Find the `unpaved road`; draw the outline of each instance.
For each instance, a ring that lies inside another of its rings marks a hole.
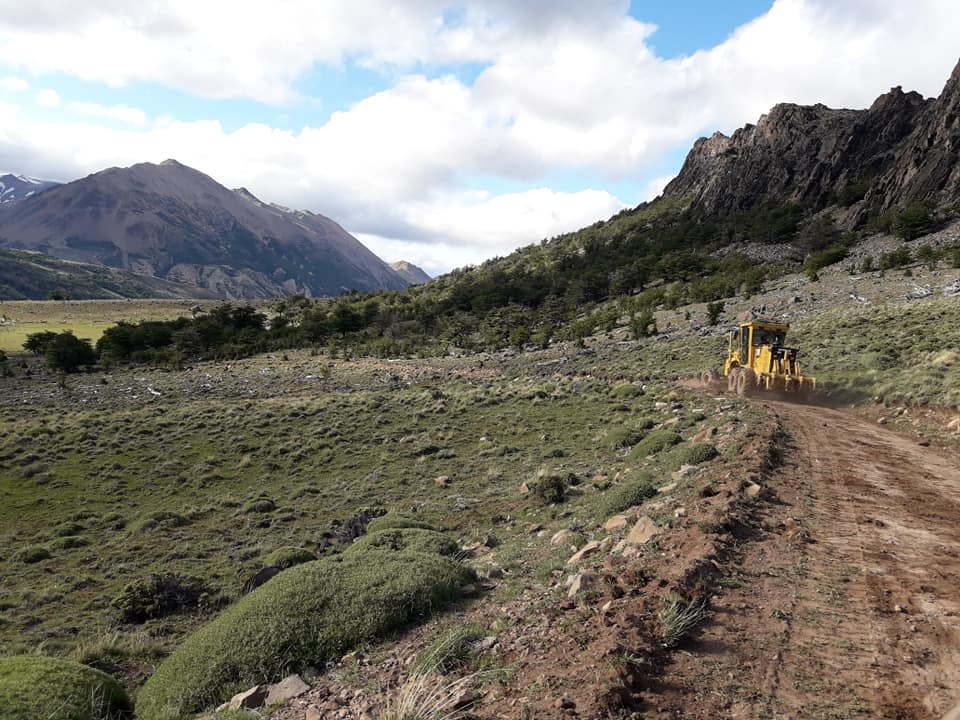
[[[688,698],[682,709],[673,703],[674,716],[722,718],[939,718],[960,700],[960,460],[919,445],[917,441],[841,411],[767,402],[787,433],[782,464],[764,480],[767,489],[755,526],[740,528],[741,548],[727,569],[728,577],[713,604],[714,616],[690,654],[677,658],[676,677],[683,678],[676,699]]]

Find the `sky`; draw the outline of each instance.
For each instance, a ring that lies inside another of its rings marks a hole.
[[[680,167],[693,140],[718,130],[727,133],[757,119],[779,101],[861,108],[894,85],[936,97],[960,56],[960,17],[953,0],[606,0],[349,0],[156,0],[134,3],[124,0],[0,0],[0,169],[65,182],[111,166],[176,159],[231,187],[245,187],[264,200],[332,217],[387,261],[409,260],[435,275],[582,227],[655,197]]]

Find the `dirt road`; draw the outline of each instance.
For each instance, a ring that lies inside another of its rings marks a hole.
[[[725,586],[713,601],[714,619],[691,654],[677,659],[676,676],[684,678],[679,696],[697,694],[705,704],[695,717],[778,718],[939,718],[960,700],[960,462],[846,412],[769,402],[788,435],[782,463],[766,480],[766,502],[761,504],[756,526],[742,528],[742,546],[729,567]]]

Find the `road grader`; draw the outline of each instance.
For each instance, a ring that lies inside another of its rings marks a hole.
[[[816,379],[802,374],[797,349],[785,347],[785,339],[790,326],[765,317],[740,324],[738,329],[728,334],[728,349],[723,368],[723,377],[714,369],[704,371],[701,376],[703,386],[715,389],[722,389],[725,381],[728,390],[742,396],[766,392],[800,400],[807,400],[816,388]]]

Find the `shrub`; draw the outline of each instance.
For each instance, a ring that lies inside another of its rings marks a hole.
[[[932,228],[932,217],[930,207],[924,203],[918,202],[910,205],[898,212],[892,220],[891,229],[896,236],[907,240],[911,240],[924,234]]]
[[[246,514],[262,514],[272,512],[277,508],[276,504],[270,499],[260,497],[248,503],[243,507],[242,512]]]
[[[368,533],[373,533],[384,530],[393,529],[416,528],[430,530],[435,530],[432,526],[424,522],[420,521],[399,513],[387,513],[387,514],[371,519],[367,525],[366,529]]]
[[[684,465],[697,465],[712,460],[720,454],[713,443],[705,442],[700,443],[690,444],[676,449],[671,453],[670,458],[671,463],[674,469],[678,469]]]
[[[847,254],[847,250],[842,246],[836,245],[822,251],[808,255],[803,264],[803,269],[807,272],[808,276],[814,274],[821,269],[837,263],[846,258]]]
[[[478,627],[456,627],[442,633],[423,651],[419,655],[412,669],[412,674],[420,674],[437,672],[445,674],[463,665],[473,652],[473,644],[485,635]]]
[[[266,556],[263,561],[265,566],[272,566],[285,569],[307,562],[313,561],[317,559],[316,555],[305,549],[296,547],[290,547],[289,546],[279,548],[273,551]]]
[[[55,370],[68,373],[76,372],[82,366],[90,366],[95,364],[98,356],[89,340],[77,338],[69,331],[64,331],[54,336],[44,350],[44,354],[48,365]]]
[[[717,301],[706,304],[707,320],[708,325],[713,326],[717,325],[722,314],[725,308],[725,303],[722,301]]]
[[[640,386],[630,383],[623,383],[614,387],[613,392],[614,396],[621,399],[627,399],[637,397],[643,395],[643,391]]]
[[[608,447],[614,450],[632,447],[644,437],[644,432],[626,427],[618,427],[607,432],[605,440]]]
[[[355,541],[344,553],[351,555],[358,555],[375,548],[379,551],[388,550],[400,552],[407,551],[435,554],[445,556],[454,556],[459,550],[457,543],[445,535],[433,530],[418,528],[392,528],[371,533]]]
[[[683,441],[679,433],[666,429],[651,431],[646,437],[635,446],[631,454],[632,459],[640,459],[650,455],[654,455]]]
[[[119,611],[123,622],[140,622],[178,612],[197,608],[203,595],[209,591],[206,585],[201,579],[169,573],[150,574],[147,578],[128,583],[112,602],[112,606]]]
[[[622,483],[611,488],[600,498],[600,510],[603,517],[607,517],[641,504],[646,500],[656,495],[657,491],[652,478],[647,476],[638,479]]]
[[[181,514],[170,511],[156,511],[150,513],[133,525],[131,529],[131,533],[142,533],[154,530],[160,530],[170,528],[181,527],[189,524],[189,519]]]
[[[912,262],[912,255],[910,250],[906,245],[901,247],[888,253],[881,255],[879,262],[879,269],[886,270],[894,269],[906,266]]]
[[[123,688],[112,678],[104,673],[71,661],[32,655],[0,658],[0,717],[10,720],[33,718],[55,718],[59,720],[115,720],[132,717],[132,706]]]
[[[652,311],[646,310],[637,315],[630,316],[629,325],[631,336],[635,339],[639,339],[656,335],[658,331],[655,317]]]
[[[274,681],[312,665],[320,667],[362,642],[373,640],[437,609],[459,596],[459,587],[473,579],[471,570],[449,558],[412,551],[393,552],[369,546],[365,552],[349,553],[299,565],[278,575],[269,583],[247,595],[201,629],[188,637],[160,667],[141,689],[137,704],[138,720],[168,720],[221,703],[236,692],[259,683]]]
[[[529,487],[531,494],[545,504],[558,504],[564,502],[566,498],[569,485],[566,478],[561,475],[548,473],[541,471],[533,481],[529,483]]]
[[[657,424],[656,420],[650,417],[641,417],[635,424],[638,430],[649,430],[654,428]]]
[[[83,547],[90,545],[90,540],[83,536],[63,536],[55,539],[51,542],[51,546],[55,549],[73,549]]]
[[[51,552],[45,547],[41,546],[29,546],[20,550],[13,558],[17,561],[26,564],[32,564],[52,558]]]

